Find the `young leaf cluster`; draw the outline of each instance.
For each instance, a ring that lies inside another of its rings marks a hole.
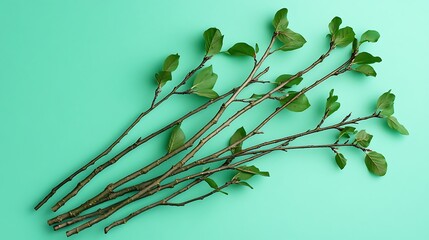
[[[170,54],[165,60],[162,68],[159,72],[155,74],[155,79],[157,83],[159,88],[162,88],[167,82],[172,80],[172,72],[176,70],[179,64],[179,60],[180,56],[177,54]]]

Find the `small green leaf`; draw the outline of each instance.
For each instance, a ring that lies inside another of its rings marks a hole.
[[[297,49],[302,47],[306,42],[306,41],[303,36],[289,29],[285,29],[284,31],[280,32],[278,36],[276,37],[284,44],[278,49],[284,51],[289,51]]]
[[[405,135],[409,135],[409,133],[407,129],[401,124],[398,121],[394,116],[390,116],[388,117],[387,118],[387,123],[389,127],[399,132],[400,134]]]
[[[179,60],[180,56],[177,54],[170,54],[165,60],[163,66],[162,71],[165,71],[172,72],[176,70],[179,64]]]
[[[335,45],[339,47],[345,47],[347,46],[354,41],[355,35],[355,34],[352,28],[350,27],[345,27],[340,29],[333,35],[334,45]]]
[[[203,35],[205,42],[205,46],[206,56],[211,56],[216,54],[219,53],[222,47],[223,41],[223,37],[224,37],[221,33],[219,29],[215,28],[210,28],[205,31]]]
[[[254,48],[246,43],[240,42],[241,43],[237,43],[230,48],[227,52],[231,55],[236,56],[249,56],[253,58],[256,57],[256,53]]]
[[[358,145],[364,148],[368,147],[369,146],[371,141],[373,137],[373,135],[369,134],[364,130],[362,130],[358,132],[355,137],[355,140]]]
[[[248,183],[244,181],[241,181],[236,184],[244,186],[251,188],[252,189],[254,188]]]
[[[284,31],[286,30],[289,22],[288,21],[287,17],[288,9],[284,8],[283,8],[276,12],[276,13],[272,22],[273,25],[275,29],[275,32],[279,32]]]
[[[373,30],[369,30],[362,34],[359,44],[361,44],[365,42],[377,42],[380,37],[380,35],[377,31]]]
[[[244,172],[239,171],[233,178],[235,180],[241,181],[250,179],[250,178],[254,176],[254,174],[252,174]]]
[[[249,98],[252,99],[257,100],[263,97],[264,96],[266,95],[264,94],[251,94],[253,95]]]
[[[294,98],[300,93],[298,92],[290,91],[287,95],[281,98],[280,98],[279,102],[283,105],[287,104],[286,108],[291,111],[296,112],[301,112],[305,110],[310,107],[310,104],[308,98],[303,94],[298,97],[295,100]]]
[[[339,134],[338,139],[342,138],[343,137],[347,138],[347,139],[351,137],[352,134],[353,136],[356,132],[356,128],[354,127],[347,126],[342,129],[341,130]]]
[[[206,178],[203,180],[207,183],[208,183],[209,186],[214,189],[218,192],[220,192],[226,195],[228,195],[228,193],[221,190],[218,186],[216,182],[210,178]]]
[[[192,87],[191,88],[191,92],[197,95],[205,97],[212,99],[218,97],[218,94],[213,90],[212,89],[214,86],[216,82],[218,77],[217,74],[213,73],[212,69],[212,65],[201,70],[196,76]]]
[[[389,91],[382,94],[379,98],[377,102],[376,110],[379,111],[382,116],[387,117],[393,115],[394,111],[394,105],[395,95],[391,93],[390,89]]]
[[[259,51],[259,46],[256,42],[255,47],[255,53],[258,53]]]
[[[220,96],[213,90],[211,89],[200,89],[198,90],[193,91],[191,92],[199,96],[205,97],[210,99],[214,99]]]
[[[246,135],[247,134],[244,128],[245,127],[240,127],[242,128],[237,129],[233,135],[231,137],[229,141],[229,146],[230,146],[243,139]],[[235,154],[241,151],[242,149],[243,142],[242,142],[238,144],[233,148],[231,150],[232,153]]]
[[[358,54],[353,61],[353,64],[369,64],[381,62],[383,60],[379,57],[376,57],[367,52],[362,52]]]
[[[377,74],[374,69],[374,68],[369,65],[365,64],[361,65],[360,65],[356,67],[352,68],[353,71],[361,73],[367,76],[374,76],[374,78]]]
[[[279,85],[283,84],[285,82],[290,81],[284,85],[281,89],[282,90],[289,88],[293,87],[292,86],[300,84],[303,79],[302,77],[295,77],[294,79],[290,80],[293,75],[288,74],[284,74],[277,77],[277,79],[275,81],[276,84]]]
[[[183,131],[180,127],[180,124],[179,124],[174,127],[173,127],[172,131],[167,148],[167,152],[170,153],[180,147],[184,145],[186,137]]]
[[[217,74],[213,73],[213,69],[211,65],[205,68],[204,68],[198,72],[193,83],[193,86],[190,88],[193,90],[208,89],[212,89],[214,86],[216,82],[218,77]]]
[[[386,174],[387,170],[387,163],[384,156],[381,154],[374,151],[371,151],[367,153],[365,159],[365,163],[369,171],[374,174],[379,176],[383,176]]]
[[[338,152],[335,156],[335,158],[336,162],[340,169],[344,169],[345,165],[346,167],[347,160],[344,156],[343,154],[339,153]]]
[[[260,171],[256,166],[252,165],[253,166],[243,166],[236,168],[237,170],[241,172],[250,174],[255,175],[259,175],[269,177],[269,172],[264,171]]]
[[[339,96],[333,95],[334,89],[332,89],[329,94],[328,98],[327,99],[325,110],[326,113],[327,111],[327,116],[329,116],[333,113],[337,111],[340,107],[340,103],[338,101],[337,103],[338,97]]]
[[[337,17],[334,17],[331,21],[328,26],[329,28],[329,32],[330,30],[331,35],[333,35],[338,31],[340,24],[341,26],[342,20],[340,17],[336,16]]]
[[[159,71],[159,72],[155,74],[155,78],[157,83],[160,88],[164,86],[168,81],[172,80],[172,77],[171,72],[167,71]]]
[[[328,112],[327,116],[329,116],[340,108],[340,104],[339,102],[335,102],[331,104],[328,110]]]
[[[209,178],[205,178],[204,180],[207,184],[208,183],[209,186],[214,189],[219,189],[219,188],[217,184],[213,179]]]

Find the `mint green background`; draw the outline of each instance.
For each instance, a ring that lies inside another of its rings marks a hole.
[[[290,27],[305,36],[308,42],[304,48],[296,52],[274,56],[269,63],[273,67],[265,79],[272,80],[278,73],[292,73],[304,67],[326,49],[327,24],[334,15],[342,16],[345,25],[353,26],[358,34],[368,29],[377,29],[383,36],[376,45],[367,45],[364,49],[382,57],[384,61],[376,66],[378,75],[376,79],[350,74],[331,80],[309,96],[314,110],[299,114],[283,113],[264,129],[266,136],[260,136],[254,142],[307,128],[316,122],[328,91],[334,87],[343,107],[336,115],[338,119],[352,109],[355,116],[369,113],[378,95],[390,88],[397,96],[396,117],[411,130],[408,138],[391,132],[380,120],[360,125],[375,135],[371,148],[383,153],[389,161],[388,175],[380,179],[367,173],[359,151],[346,151],[350,162],[342,172],[337,168],[328,150],[271,154],[256,163],[261,169],[270,171],[271,178],[256,178],[251,180],[254,190],[236,187],[229,189],[230,196],[218,195],[182,208],[156,208],[103,236],[102,228],[113,220],[122,217],[140,205],[136,204],[117,213],[110,219],[73,237],[77,239],[363,239],[429,239],[428,219],[429,184],[427,144],[427,91],[428,87],[427,66],[429,32],[427,31],[429,2],[425,0],[401,1],[308,1],[260,1],[252,0],[226,1],[182,1],[152,0],[148,1],[64,0],[40,1],[0,0],[0,157],[0,229],[2,239],[66,239],[64,231],[54,232],[44,222],[53,215],[48,208],[76,183],[69,184],[37,213],[32,208],[52,186],[107,146],[141,110],[148,106],[154,86],[152,78],[167,54],[178,52],[181,56],[181,67],[174,75],[179,78],[199,62],[202,55],[202,31],[216,25],[225,35],[225,47],[241,41],[260,44],[261,48],[266,46],[271,30],[269,24],[275,11],[282,7],[289,8]],[[166,135],[120,161],[119,165],[102,173],[64,208],[75,206],[101,187],[163,153]],[[176,114],[203,103],[204,99],[192,96],[178,98],[149,116],[120,146],[129,144],[142,134],[147,126],[160,126]],[[239,83],[251,66],[251,60],[218,56],[212,62],[219,78],[216,90],[221,92]],[[215,142],[221,143],[238,127],[244,125],[249,129],[256,124],[259,116],[269,112],[270,107],[260,107],[226,130]],[[347,51],[335,51],[331,60],[305,78],[309,81],[321,75],[345,57]],[[182,124],[188,136],[210,116],[200,116]],[[301,143],[323,143],[323,137],[302,140]],[[215,149],[216,145],[209,145],[204,151]]]

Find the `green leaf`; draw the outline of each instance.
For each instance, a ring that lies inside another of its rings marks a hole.
[[[285,74],[284,74],[277,77],[277,79],[275,81],[276,84],[279,85],[283,84],[285,82],[290,81],[284,85],[281,89],[282,90],[289,88],[293,87],[292,86],[300,84],[303,79],[302,77],[295,77],[294,79],[290,80],[291,77],[295,75]]]
[[[365,64],[361,65],[360,65],[356,67],[352,68],[353,71],[361,73],[367,76],[374,76],[374,78],[377,74],[374,69],[374,68],[369,65]]]
[[[291,111],[296,112],[301,112],[305,110],[310,107],[310,104],[308,98],[303,94],[298,97],[295,100],[294,98],[300,93],[298,92],[290,91],[287,95],[281,98],[280,99],[279,101],[282,105],[287,104],[286,108]],[[293,101],[291,100],[294,99]]]
[[[338,31],[340,24],[341,26],[342,20],[340,17],[336,16],[337,17],[334,17],[331,21],[328,26],[329,28],[329,32],[330,30],[331,35],[333,35]]]
[[[167,148],[167,152],[170,153],[180,147],[184,145],[186,137],[183,131],[180,127],[180,124],[178,124],[174,127],[173,127],[172,131]]]
[[[248,183],[244,181],[241,181],[236,184],[244,186],[251,188],[252,189],[254,188]]]
[[[212,65],[199,71],[195,78],[193,85],[191,88],[191,92],[197,95],[209,98],[211,99],[216,98],[219,96],[212,88],[213,88],[216,82],[218,77],[217,74],[213,73],[212,69]]]
[[[390,89],[388,92],[382,94],[379,98],[377,102],[376,110],[379,111],[382,116],[387,117],[393,115],[394,111],[394,105],[395,95],[391,93]]]
[[[266,95],[264,94],[252,94],[250,98],[251,99],[257,100],[263,97],[264,96]]]
[[[218,190],[219,188],[217,184],[213,179],[209,178],[205,178],[204,181],[212,188]]]
[[[277,37],[283,44],[284,45],[279,48],[279,50],[285,51],[289,51],[297,49],[302,47],[306,42],[306,41],[303,36],[289,29],[285,29],[284,31],[281,31]]]
[[[259,175],[269,177],[269,172],[264,171],[260,171],[256,166],[252,165],[253,166],[243,166],[236,168],[239,171],[243,173],[246,173],[254,175]]]
[[[155,78],[159,87],[161,88],[162,87],[167,83],[165,82],[172,80],[172,77],[171,72],[167,71],[159,71],[159,72],[155,74]]]
[[[333,95],[334,89],[332,89],[329,94],[328,98],[327,99],[325,110],[326,113],[327,111],[327,116],[329,116],[333,113],[337,111],[340,107],[340,103],[338,101],[337,103],[338,97],[339,96]]]
[[[343,138],[341,137],[349,138],[356,133],[356,128],[354,127],[347,126],[342,129],[341,130],[339,134],[338,139]]]
[[[237,129],[233,135],[231,137],[229,141],[229,146],[230,146],[243,139],[246,135],[247,134],[244,128],[245,127],[240,127],[242,128]],[[241,151],[242,149],[243,142],[242,142],[238,144],[233,148],[231,150],[232,153],[235,154]]]
[[[373,137],[373,135],[369,134],[364,130],[362,130],[358,132],[355,137],[355,140],[358,145],[364,148],[367,148],[370,144],[371,141]]]
[[[211,89],[199,89],[191,92],[199,96],[205,97],[210,99],[214,99],[220,96],[213,90]]]
[[[206,178],[203,180],[207,183],[208,183],[209,186],[214,189],[218,192],[220,192],[226,195],[228,195],[228,193],[221,190],[218,186],[216,182],[210,178]]]
[[[387,123],[389,127],[399,132],[400,134],[405,135],[409,135],[409,133],[407,129],[401,124],[398,121],[394,116],[389,116],[387,119]]]
[[[259,46],[256,42],[255,47],[255,53],[258,53],[259,51]]]
[[[179,60],[180,56],[177,54],[170,54],[165,60],[163,66],[162,71],[165,71],[172,72],[176,70],[179,64]]]
[[[205,42],[205,48],[206,56],[211,56],[216,54],[219,53],[222,47],[223,41],[223,37],[224,37],[221,33],[219,29],[215,28],[210,28],[205,31],[203,35]]]
[[[387,170],[387,163],[384,156],[381,154],[374,151],[371,151],[367,153],[365,159],[365,163],[369,171],[374,174],[379,176],[383,176],[386,174]]]
[[[339,47],[345,47],[352,43],[355,37],[355,34],[352,28],[350,27],[345,27],[340,29],[334,34],[333,35],[334,45],[338,46]]]
[[[252,174],[244,172],[239,171],[233,178],[235,180],[241,181],[250,179],[250,178],[254,176],[254,174]]]
[[[345,165],[346,167],[347,160],[344,156],[343,154],[339,153],[338,152],[335,156],[335,158],[336,162],[340,169],[344,169]]]
[[[288,9],[284,8],[283,8],[276,12],[276,13],[272,22],[273,25],[275,29],[275,32],[285,31],[287,28],[289,22],[288,21],[287,17]]]
[[[361,44],[365,42],[377,42],[380,37],[380,35],[377,31],[373,30],[369,30],[362,34],[359,44]]]
[[[214,86],[216,82],[218,77],[217,74],[213,73],[213,69],[211,65],[205,68],[204,68],[198,72],[196,76],[192,86],[191,89],[197,91],[203,89],[212,89]]]
[[[340,104],[339,102],[335,102],[331,104],[328,110],[328,112],[327,116],[329,116],[340,108]]]
[[[256,57],[256,53],[254,48],[246,43],[240,42],[241,43],[237,43],[230,48],[227,52],[232,55],[235,56],[249,56],[253,58]]]
[[[358,54],[353,61],[353,64],[369,64],[381,62],[382,60],[380,57],[376,57],[367,52],[362,52]]]

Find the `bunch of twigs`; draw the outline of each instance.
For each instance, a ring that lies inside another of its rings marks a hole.
[[[318,124],[308,130],[257,144],[244,148],[242,142],[258,134],[262,134],[261,129],[284,109],[295,112],[305,111],[310,106],[306,93],[333,77],[352,71],[358,72],[368,76],[376,75],[370,64],[380,62],[380,58],[359,50],[360,45],[367,42],[376,42],[380,36],[376,31],[370,30],[364,33],[358,40],[350,27],[340,28],[341,18],[335,17],[329,25],[330,39],[326,52],[302,70],[294,74],[282,74],[273,82],[261,81],[261,77],[269,71],[269,67],[262,67],[264,63],[272,54],[294,50],[303,46],[306,41],[301,35],[288,28],[287,9],[281,9],[276,14],[273,21],[274,30],[266,49],[259,54],[259,45],[253,47],[245,43],[238,43],[222,53],[223,36],[217,28],[211,28],[204,32],[205,46],[205,54],[200,63],[193,69],[162,98],[161,93],[166,84],[172,80],[172,73],[179,66],[179,54],[173,54],[167,57],[162,68],[155,76],[157,86],[150,107],[139,115],[129,127],[104,151],[58,184],[35,208],[37,210],[43,205],[62,187],[76,176],[86,171],[104,157],[148,114],[175,95],[196,95],[210,99],[207,102],[152,133],[139,139],[121,151],[117,155],[101,164],[88,173],[84,179],[77,183],[76,187],[53,205],[52,210],[57,211],[76,195],[99,173],[112,166],[126,155],[166,131],[170,131],[170,138],[165,155],[110,184],[79,206],[54,217],[47,222],[57,230],[79,224],[67,232],[67,236],[75,234],[107,218],[126,205],[168,189],[168,194],[121,219],[113,222],[104,229],[106,233],[113,228],[150,209],[160,206],[183,206],[189,203],[206,198],[218,192],[225,193],[224,189],[231,185],[241,185],[253,188],[246,180],[256,175],[268,176],[269,174],[248,163],[274,151],[288,151],[296,149],[328,148],[334,152],[336,161],[341,169],[346,165],[346,159],[339,149],[349,147],[358,149],[365,153],[365,162],[370,172],[381,176],[386,173],[387,165],[382,155],[367,148],[373,136],[363,130],[358,131],[352,126],[366,120],[379,118],[386,119],[389,126],[406,135],[406,129],[392,116],[394,95],[388,91],[381,96],[373,112],[366,116],[353,118],[350,114],[329,125],[325,125],[325,120],[339,108],[338,97],[331,91],[328,96],[324,113]],[[219,95],[213,90],[217,77],[211,66],[204,67],[211,58],[219,53],[254,58],[254,65],[246,79],[239,85],[224,94]],[[244,127],[237,129],[225,146],[220,145],[217,151],[195,160],[194,156],[206,144],[238,118],[266,100],[273,100],[280,103],[255,128],[246,131]],[[335,48],[351,46],[350,56],[323,77],[296,91],[289,90],[300,84],[304,75],[323,62]],[[180,127],[182,122],[201,111],[214,116],[190,138],[186,139],[184,131]],[[331,130],[338,132],[338,138],[333,142],[323,143],[315,145],[293,145],[294,140]],[[182,201],[174,201],[175,197],[184,193],[202,182],[206,182],[210,188],[205,194]],[[145,177],[147,173],[157,171],[157,167],[170,160],[175,161],[171,168],[155,177],[148,179],[142,179],[140,183],[128,187],[124,187],[127,182]],[[267,83],[272,87],[269,91],[243,98],[241,94],[248,86]],[[221,184],[216,183],[211,177],[222,172],[227,172],[232,176]],[[245,104],[225,118],[226,110],[233,104]],[[213,113],[207,112],[207,108],[218,102],[222,102],[217,112]],[[187,154],[178,160],[173,157],[182,152]],[[202,171],[195,167],[208,167]],[[192,87],[187,87],[192,80]],[[105,207],[98,207],[101,203]]]

